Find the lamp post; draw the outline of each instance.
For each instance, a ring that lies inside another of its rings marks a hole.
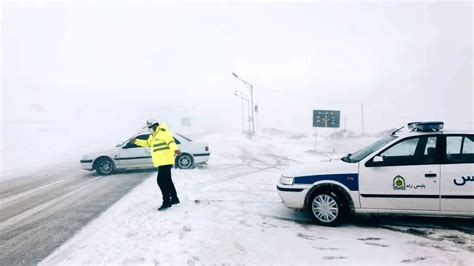
[[[250,98],[251,104],[251,114],[252,130],[250,133],[252,136],[255,132],[254,113],[254,109],[253,94],[253,85],[244,80],[239,77],[238,76],[237,74],[233,73],[232,74],[233,76],[238,79],[242,82],[249,88],[251,96]]]
[[[240,98],[241,99],[241,103],[242,119],[242,130],[245,135],[245,128],[244,123],[245,125],[244,118],[244,106],[243,104],[245,100],[247,104],[247,108],[249,108],[249,100],[247,98],[243,97],[243,93],[240,91],[234,90],[234,95]],[[249,124],[248,127],[249,135],[250,133],[250,120],[248,119]],[[249,114],[250,116],[250,113]]]

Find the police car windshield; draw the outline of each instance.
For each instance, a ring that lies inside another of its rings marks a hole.
[[[380,139],[368,146],[358,151],[353,154],[349,154],[349,155],[342,158],[344,162],[352,163],[356,163],[360,161],[375,151],[398,137],[392,135],[385,138]]]

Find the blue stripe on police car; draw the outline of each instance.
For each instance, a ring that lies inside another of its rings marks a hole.
[[[294,178],[294,184],[312,184],[319,181],[336,181],[346,186],[349,190],[354,191],[358,191],[359,189],[358,174],[356,173],[348,173],[344,174],[333,174],[321,175],[299,176]]]

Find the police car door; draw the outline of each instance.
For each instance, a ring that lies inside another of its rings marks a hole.
[[[439,139],[436,135],[424,135],[413,137],[405,138],[377,153],[376,156],[371,156],[361,162],[359,173],[360,199],[362,208],[375,209],[412,210],[440,210],[440,174],[439,153],[437,148]]]
[[[474,213],[474,135],[464,134],[457,135],[446,135],[446,156],[441,167],[441,211],[472,212]]]
[[[137,145],[133,144],[129,142],[121,148],[119,153],[115,161],[118,162],[121,167],[130,168],[141,167],[145,167],[152,166],[151,156],[149,152],[151,148],[147,147],[141,147]],[[149,134],[144,134],[136,137],[138,139],[144,140],[148,139]]]

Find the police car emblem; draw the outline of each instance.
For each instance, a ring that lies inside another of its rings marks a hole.
[[[404,190],[406,189],[406,185],[405,180],[402,176],[396,176],[393,180],[393,189],[396,190]]]

